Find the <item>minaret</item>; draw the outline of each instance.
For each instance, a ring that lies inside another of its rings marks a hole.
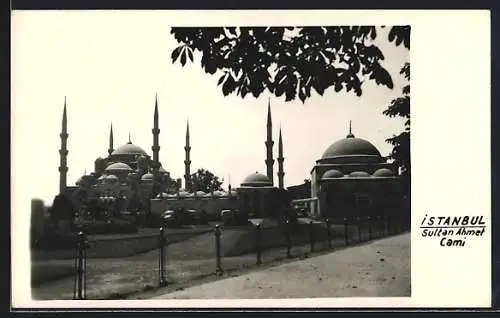
[[[285,175],[283,167],[284,158],[283,155],[283,148],[282,137],[281,126],[280,129],[279,133],[278,152],[278,159],[277,157],[278,165],[278,174],[277,172],[279,183],[279,189],[284,189],[284,175]]]
[[[265,161],[267,169],[267,176],[273,185],[273,167],[274,163],[273,154],[273,147],[274,143],[272,139],[272,123],[270,105],[270,101],[268,104],[267,129],[267,139],[265,143],[266,147],[267,158]]]
[[[345,137],[348,138],[355,138],[355,137],[352,133],[351,119],[349,122],[349,134]]]
[[[190,151],[191,149],[190,144],[189,125],[189,121],[187,121],[186,136],[186,141],[184,149],[185,149],[185,162],[184,160],[185,166],[185,172],[184,176],[185,182],[185,190],[187,191],[189,190],[190,180],[190,166],[191,162],[190,157]]]
[[[109,145],[108,154],[111,155],[114,150],[113,147],[113,129],[112,122],[110,128]]]
[[[68,169],[67,164],[67,157],[68,153],[67,146],[67,140],[68,136],[67,129],[67,121],[66,102],[66,98],[65,96],[64,105],[62,123],[62,130],[60,134],[61,142],[61,147],[59,151],[60,155],[60,165],[59,167],[60,177],[59,194],[63,194],[65,192],[67,183],[67,173]]]
[[[159,143],[159,134],[160,132],[158,120],[159,119],[158,110],[158,103],[157,94],[155,97],[154,123],[154,128],[152,129],[153,137],[153,144],[152,148],[153,154],[153,160],[157,165],[158,168],[159,166],[159,152],[160,148]]]

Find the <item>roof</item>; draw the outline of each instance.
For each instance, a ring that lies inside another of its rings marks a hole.
[[[326,159],[342,157],[353,156],[370,156],[381,157],[380,153],[374,145],[368,141],[363,139],[354,137],[352,134],[347,137],[342,139],[335,142],[328,147],[323,154],[321,159]]]
[[[257,172],[254,173],[249,175],[242,181],[241,186],[272,186],[272,183],[269,178],[265,175],[264,175]]]
[[[374,178],[375,177],[391,177],[395,176],[394,173],[390,169],[386,168],[382,168],[377,170],[373,173]]]
[[[105,171],[114,171],[119,170],[132,171],[131,167],[124,163],[120,162],[116,162],[106,167]]]
[[[349,177],[361,178],[365,177],[369,177],[371,176],[368,172],[362,171],[354,171],[349,174]]]
[[[153,174],[149,173],[144,173],[146,174],[142,175],[141,180],[145,181],[148,180],[153,180],[154,176]]]
[[[327,171],[322,175],[321,179],[338,178],[340,178],[344,176],[343,173],[338,170],[334,169],[332,169]]]
[[[147,153],[140,147],[129,142],[129,143],[123,145],[114,150],[111,155],[143,155],[147,156]]]

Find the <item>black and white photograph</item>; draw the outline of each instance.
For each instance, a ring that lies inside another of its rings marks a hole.
[[[25,233],[25,246],[13,250],[13,257],[23,259],[24,298],[32,301],[121,300],[225,300],[408,298],[415,296],[415,262],[424,261],[421,248],[418,257],[411,251],[416,239],[432,243],[433,266],[439,267],[439,251],[463,251],[489,231],[485,210],[464,213],[433,209],[432,203],[415,213],[412,195],[426,202],[414,188],[411,161],[415,156],[433,157],[432,176],[424,187],[437,186],[448,173],[447,160],[413,144],[410,120],[415,108],[411,97],[410,52],[415,28],[409,19],[368,20],[321,18],[273,20],[273,15],[262,15],[254,24],[221,17],[206,23],[195,13],[187,23],[174,23],[166,11],[59,11],[13,11],[12,58],[13,193],[17,193],[15,207],[27,222],[12,229]],[[437,114],[428,128],[433,140],[443,138],[439,135]],[[421,134],[426,114],[417,118]],[[420,163],[418,171],[431,168]],[[417,174],[417,183],[427,174]]]

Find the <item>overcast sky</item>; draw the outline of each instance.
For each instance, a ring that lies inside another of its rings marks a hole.
[[[64,98],[67,97],[68,127],[68,185],[72,185],[86,171],[93,171],[94,159],[107,156],[110,123],[113,123],[115,148],[127,142],[129,132],[133,143],[139,145],[151,155],[153,115],[155,94],[158,94],[160,122],[160,160],[174,178],[182,177],[184,169],[184,147],[186,120],[190,122],[192,173],[198,168],[206,168],[225,180],[224,187],[230,182],[236,187],[245,176],[256,171],[265,173],[265,149],[267,104],[270,97],[275,145],[274,152],[277,158],[278,133],[281,124],[284,144],[285,187],[301,183],[309,176],[311,168],[329,145],[348,134],[348,120],[352,120],[353,133],[358,137],[369,140],[386,156],[392,148],[384,139],[400,132],[403,126],[401,120],[384,117],[382,112],[392,99],[400,95],[402,86],[406,84],[399,71],[404,62],[409,61],[409,51],[388,42],[386,31],[380,30],[376,43],[387,57],[383,64],[391,74],[395,85],[393,90],[369,82],[364,84],[362,98],[350,93],[337,93],[331,88],[322,96],[314,96],[303,104],[299,101],[285,103],[284,99],[264,95],[257,99],[250,95],[243,99],[233,95],[224,97],[217,83],[219,77],[207,74],[199,67],[199,59],[183,68],[178,64],[172,64],[170,56],[177,43],[170,33],[171,22],[160,14],[112,12],[18,12],[13,15],[12,56],[13,89],[12,94],[13,153],[14,179],[32,181],[23,190],[27,198],[38,197],[50,203],[58,190],[58,175],[61,121]]]

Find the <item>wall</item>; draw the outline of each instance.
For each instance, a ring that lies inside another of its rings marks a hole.
[[[205,210],[208,214],[213,215],[225,209],[241,209],[240,202],[236,196],[231,197],[211,198],[173,198],[151,199],[151,212],[155,214],[160,214],[167,210],[172,210],[181,208],[186,209]]]
[[[327,217],[340,218],[354,216],[354,214],[361,213],[373,216],[383,216],[395,214],[399,214],[403,197],[401,191],[400,180],[396,177],[394,178],[378,178],[356,179],[341,179],[328,181],[323,183],[320,198],[322,205],[321,215]],[[366,211],[358,210],[353,204],[353,200],[356,195],[366,195],[371,199],[371,203]]]

